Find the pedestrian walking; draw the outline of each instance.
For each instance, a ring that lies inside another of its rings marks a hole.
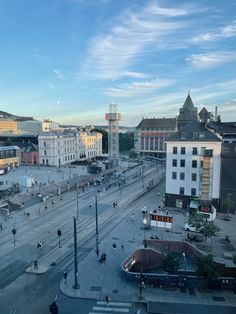
[[[63,275],[64,280],[64,284],[66,284],[68,275],[67,272],[64,272]]]
[[[34,270],[38,270],[38,260],[36,258],[34,261]]]
[[[106,295],[105,299],[106,303],[107,308],[108,306],[110,301],[110,297]]]
[[[1,231],[3,229],[3,225],[1,221],[0,226]]]
[[[123,252],[124,250],[124,245],[122,243],[121,248]]]

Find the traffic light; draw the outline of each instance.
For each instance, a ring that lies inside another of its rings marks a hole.
[[[57,234],[59,237],[63,234],[62,233],[60,229],[58,229]]]

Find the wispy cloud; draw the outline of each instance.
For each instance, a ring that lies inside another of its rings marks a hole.
[[[115,26],[110,25],[106,27],[111,30],[103,34],[100,34],[93,38],[89,45],[88,57],[82,68],[82,72],[91,78],[92,76],[98,79],[114,79],[121,78],[124,72],[126,77],[133,73],[131,69],[134,64],[149,54],[152,48],[158,49],[158,43],[160,43],[169,36],[173,36],[177,30],[185,28],[188,22],[175,19],[175,17],[193,14],[193,11],[188,7],[181,6],[180,8],[162,8],[156,4],[150,3],[145,7],[137,12],[127,10],[118,19],[114,20]]]
[[[106,95],[114,97],[129,97],[136,96],[142,94],[146,94],[160,89],[171,85],[175,82],[171,80],[162,80],[157,78],[157,79],[147,81],[139,82],[125,83],[121,84],[116,88],[110,88],[106,93]]]
[[[233,21],[232,23],[223,27],[219,28],[214,32],[208,32],[204,33],[192,38],[191,41],[195,43],[209,42],[216,41],[222,39],[231,37],[236,36],[236,21]]]
[[[51,89],[55,89],[56,88],[54,84],[52,82],[48,81],[47,80],[46,85]]]
[[[225,51],[221,51],[217,52],[208,52],[200,54],[193,54],[185,60],[192,64],[195,68],[203,69],[204,68],[212,68],[236,60],[236,56],[235,53],[233,53]]]
[[[58,80],[64,80],[65,78],[64,74],[59,70],[58,69],[54,69],[53,72]]]
[[[33,55],[35,59],[36,59],[43,62],[48,61],[48,57],[45,55],[38,53],[34,53]]]

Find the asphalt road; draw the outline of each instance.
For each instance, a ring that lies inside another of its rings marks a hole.
[[[69,192],[64,198],[62,202],[58,201],[55,206],[51,206],[48,210],[40,214],[37,208],[31,211],[30,217],[26,217],[22,212],[17,214],[9,221],[1,232],[1,236],[0,266],[1,270],[0,281],[0,313],[6,314],[17,309],[17,314],[26,314],[30,313],[39,314],[49,313],[48,306],[54,299],[57,294],[60,313],[74,313],[73,305],[78,309],[78,313],[88,313],[89,308],[88,304],[93,304],[93,301],[89,302],[78,300],[72,300],[61,295],[58,288],[64,269],[71,270],[73,263],[73,253],[72,248],[56,266],[44,274],[39,276],[32,274],[25,274],[24,271],[33,260],[40,255],[46,254],[53,250],[57,249],[58,243],[58,238],[56,233],[59,226],[62,231],[61,241],[63,246],[68,245],[73,237],[72,216],[76,214],[76,201],[74,192]],[[98,200],[100,241],[105,237],[109,236],[109,232],[118,224],[122,223],[130,213],[130,210],[125,211],[121,211],[119,206],[115,209],[110,210],[114,201],[120,199],[128,201],[138,186],[143,183],[139,180],[121,190],[104,192]],[[91,200],[94,201],[94,192],[90,192],[91,195],[81,195],[79,200],[79,231],[78,236],[79,247],[85,247],[79,251],[79,260],[82,260],[95,246],[94,232],[95,228],[94,209],[89,207]],[[11,230],[13,225],[16,225],[17,231],[15,248],[13,245]],[[39,240],[46,243],[42,251],[37,249],[36,245]],[[145,201],[141,198],[136,201],[141,204]],[[147,200],[149,196],[147,194],[143,197]],[[155,174],[152,172],[150,178]]]

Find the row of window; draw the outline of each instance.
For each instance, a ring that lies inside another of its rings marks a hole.
[[[181,195],[185,195],[185,188],[184,187],[180,187],[179,194]],[[195,188],[191,188],[191,196],[196,196],[196,189]]]
[[[165,141],[164,137],[162,137],[148,138],[150,137],[144,138],[142,136],[141,141],[141,150],[164,150],[165,148]]]
[[[197,155],[198,153],[198,149],[197,147],[193,147],[192,150],[192,155]],[[185,155],[186,153],[186,149],[185,147],[181,147],[180,149],[180,153],[181,155]],[[173,154],[178,154],[178,147],[173,147]]]
[[[164,127],[160,128],[156,127],[157,128],[140,128],[142,132],[143,131],[154,131],[152,132],[159,131],[175,131],[175,127]]]
[[[16,156],[16,150],[3,150],[5,151],[0,151],[0,159],[4,159],[17,157]]]
[[[191,176],[191,181],[197,181],[197,175],[196,173],[192,173]],[[180,180],[185,180],[185,174],[184,172],[180,172],[179,177]],[[177,172],[172,172],[172,178],[173,180],[177,180]]]
[[[197,168],[198,164],[197,160],[192,160],[192,168]],[[172,165],[173,167],[177,167],[177,159],[173,159],[172,161]],[[186,160],[182,159],[180,161],[180,167],[185,167],[185,161]]]

